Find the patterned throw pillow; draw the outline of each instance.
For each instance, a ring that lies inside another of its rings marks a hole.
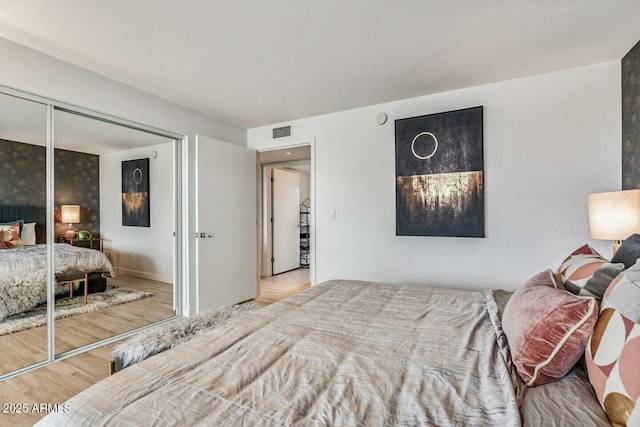
[[[518,374],[527,385],[532,387],[557,380],[565,376],[582,356],[597,319],[598,307],[597,301],[593,297],[577,296],[556,287],[555,276],[550,269],[533,277],[521,288],[516,291],[506,304],[502,319],[502,324]]]
[[[617,277],[619,273],[623,271],[625,267],[623,263],[610,263],[591,247],[587,243],[576,250],[563,261],[558,270],[558,274],[565,289],[574,294],[578,295],[593,296],[601,300],[605,291],[613,279]]]
[[[20,225],[21,224],[17,223],[12,225],[4,225],[0,228],[0,232],[2,232],[3,239],[2,239],[7,248],[17,247],[18,246],[22,246],[23,244],[20,238]],[[9,233],[12,235],[9,238]]]
[[[21,228],[24,223],[24,220],[20,219],[12,221],[1,223],[0,224],[0,229],[5,228],[8,226],[16,224],[18,224]]]
[[[640,426],[640,264],[636,264],[615,279],[605,293],[600,312],[600,316],[588,344],[585,359],[590,381],[601,404],[614,426]]]

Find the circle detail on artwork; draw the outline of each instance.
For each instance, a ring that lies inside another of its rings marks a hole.
[[[142,182],[143,178],[143,173],[140,168],[136,168],[133,172],[133,179],[136,185],[138,185]]]
[[[418,134],[414,137],[412,142],[411,145],[411,149],[413,154],[416,158],[421,159],[423,160],[428,159],[433,156],[436,152],[438,148],[438,141],[436,137],[433,133],[424,131]],[[430,136],[433,140],[435,144],[434,145],[433,151],[429,154],[425,156],[418,155],[415,150],[415,144],[418,139],[422,136],[426,136]]]

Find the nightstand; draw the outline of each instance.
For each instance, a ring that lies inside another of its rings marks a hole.
[[[81,240],[79,239],[68,239],[64,236],[59,236],[59,243],[68,243],[73,246],[82,247],[103,251],[103,239],[95,238]]]

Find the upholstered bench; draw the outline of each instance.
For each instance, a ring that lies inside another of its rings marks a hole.
[[[157,326],[141,332],[119,346],[113,351],[113,359],[109,364],[109,373],[112,374],[156,354],[160,353],[189,340],[197,335],[223,325],[232,319],[240,317],[249,312],[261,309],[261,305],[246,303],[237,305],[224,307],[202,313],[186,318],[180,318]]]

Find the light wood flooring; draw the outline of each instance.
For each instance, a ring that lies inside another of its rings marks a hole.
[[[172,285],[155,281],[124,276],[108,279],[109,284],[151,292],[154,296],[55,321],[55,346],[57,354],[67,351],[162,320],[175,315],[172,305],[173,294]],[[0,404],[11,403],[27,403],[31,409],[33,403],[61,403],[85,388],[108,376],[108,362],[111,358],[111,353],[118,344],[112,344],[84,354],[79,355],[0,382]],[[3,373],[46,360],[46,325],[36,328],[0,336],[0,368]],[[0,426],[9,425],[31,425],[46,414],[39,413],[17,414],[4,414],[0,405]]]
[[[34,370],[0,382],[0,426],[31,426],[47,414],[30,411],[34,404],[49,404],[62,403],[78,393],[108,376],[108,363],[112,358],[112,352],[121,342],[117,342],[89,352]],[[58,321],[56,335],[61,335],[56,340],[56,348],[62,348],[58,352],[67,350],[73,346],[84,345],[101,338],[94,332],[87,332],[81,325],[94,327],[103,332],[111,325],[114,331],[111,336],[168,317],[172,314],[172,287],[156,282],[137,279],[139,288],[154,293],[154,297],[128,303],[102,310],[109,312],[98,315],[95,312],[62,320],[76,319],[75,323]],[[267,305],[310,287],[308,269],[299,269],[260,280],[260,296],[251,302]],[[5,357],[5,351],[13,345],[22,346],[20,351],[26,351],[31,360],[43,360],[46,354],[40,343],[46,342],[46,328],[43,338],[39,338],[42,333],[34,329],[14,334],[20,337],[3,343],[0,336],[0,360]],[[29,413],[11,414],[2,413],[2,404],[28,404]],[[11,357],[17,357],[19,351],[10,350]],[[93,313],[92,319],[79,319]],[[158,296],[154,306],[149,306],[153,299]],[[126,287],[135,287],[128,283]]]
[[[55,334],[55,346],[57,355],[80,347],[175,315],[172,305],[173,291],[170,284],[149,280],[123,276],[107,279],[110,285],[151,292],[153,297],[142,299],[84,314],[57,320]],[[0,336],[0,346],[3,350],[0,354],[0,373],[9,372],[42,361],[46,359],[46,341],[47,329],[45,325],[35,328]]]
[[[271,304],[289,296],[307,289],[310,285],[308,269],[301,268],[296,270],[265,278],[260,278],[260,296],[252,301],[259,304]]]

